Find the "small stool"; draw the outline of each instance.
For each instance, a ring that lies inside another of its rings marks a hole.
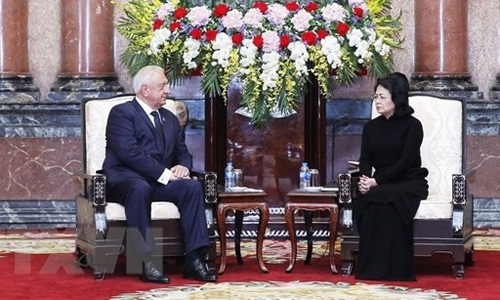
[[[312,251],[312,217],[311,212],[325,210],[329,211],[330,217],[330,226],[329,247],[330,265],[331,271],[336,275],[338,272],[335,265],[334,256],[334,250],[337,234],[338,208],[335,202],[336,194],[331,192],[310,192],[298,190],[293,190],[287,194],[289,200],[285,207],[285,220],[291,243],[292,252],[289,266],[286,270],[286,272],[292,272],[296,262],[297,252],[297,248],[294,224],[294,212],[297,210],[305,210],[304,215],[307,235],[308,237],[308,245],[306,261],[305,263],[308,264],[310,260]]]
[[[218,205],[217,214],[217,221],[219,232],[221,251],[221,263],[218,273],[221,274],[224,272],[226,263],[226,214],[229,209],[235,211],[235,252],[237,259],[239,265],[243,264],[240,247],[241,235],[243,220],[243,212],[246,210],[258,209],[260,212],[259,226],[256,249],[256,253],[258,264],[263,273],[268,273],[269,272],[264,263],[262,254],[263,242],[267,225],[269,218],[269,209],[266,200],[267,193],[263,192],[224,192],[219,194],[220,201]]]

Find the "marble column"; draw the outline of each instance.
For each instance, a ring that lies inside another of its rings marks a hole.
[[[40,98],[38,88],[33,85],[32,77],[29,72],[28,41],[28,0],[0,0],[0,98],[0,103],[25,103],[36,102]]]
[[[124,89],[119,85],[114,69],[114,43],[113,20],[114,7],[110,0],[66,0],[61,2],[61,65],[58,80],[47,97],[49,101],[70,102],[80,101],[83,97],[108,97],[119,93]]]
[[[419,0],[415,2],[415,72],[412,76],[412,89],[419,91],[450,92],[477,91],[477,86],[471,83],[468,71],[468,39],[467,35],[468,17],[467,0]]]

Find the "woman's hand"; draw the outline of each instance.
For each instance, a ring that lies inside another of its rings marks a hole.
[[[361,194],[365,194],[373,187],[377,186],[377,183],[374,178],[368,177],[364,175],[362,175],[359,180],[358,184],[358,188]]]

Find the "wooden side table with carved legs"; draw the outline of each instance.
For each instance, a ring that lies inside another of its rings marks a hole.
[[[297,254],[297,247],[294,224],[294,214],[296,210],[303,210],[306,221],[306,230],[308,233],[308,250],[306,264],[309,262],[312,250],[312,240],[311,231],[312,221],[308,218],[312,218],[311,212],[325,210],[329,211],[330,217],[330,222],[329,227],[330,231],[329,242],[329,249],[330,265],[331,271],[336,275],[338,272],[335,265],[334,254],[335,241],[337,236],[338,210],[337,204],[335,202],[336,194],[331,192],[310,192],[298,190],[293,190],[288,193],[287,196],[289,200],[285,206],[285,220],[291,243],[292,252],[289,266],[286,270],[286,272],[291,272],[295,266]]]
[[[260,215],[256,250],[256,254],[259,267],[265,273],[269,272],[264,263],[262,254],[263,246],[263,242],[269,217],[269,209],[266,200],[267,193],[263,192],[224,192],[219,194],[220,201],[218,205],[217,214],[217,221],[219,232],[221,251],[221,261],[218,273],[221,274],[225,271],[226,261],[226,214],[229,209],[235,211],[235,251],[238,263],[242,265],[243,261],[241,257],[240,242],[244,211],[255,209],[260,210]]]

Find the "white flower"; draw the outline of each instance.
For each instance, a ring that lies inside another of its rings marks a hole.
[[[311,14],[307,12],[303,9],[301,9],[293,16],[291,20],[296,30],[300,32],[304,31],[308,29],[310,25],[309,22],[314,18]]]
[[[255,57],[257,53],[258,49],[253,43],[252,39],[244,39],[242,43],[242,46],[239,51],[240,55],[240,65],[242,68],[242,73],[247,74],[248,74],[248,69],[245,69],[248,67],[256,63],[255,58]]]
[[[373,45],[374,45],[375,51],[377,51],[381,56],[385,56],[386,55],[390,52],[390,47],[386,44],[382,42],[384,41],[380,38],[378,39],[377,39]]]
[[[193,8],[192,8],[186,16],[187,18],[190,22],[192,26],[203,26],[209,23],[210,17],[212,13],[210,9],[209,9],[205,6],[197,6]]]
[[[160,51],[160,46],[161,46],[169,39],[171,35],[171,31],[169,29],[165,28],[161,28],[159,29],[154,31],[153,36],[153,37],[150,42],[150,45],[151,53],[156,54]]]
[[[256,8],[251,8],[245,15],[243,19],[243,22],[247,25],[251,26],[255,28],[262,28],[262,24],[261,23],[263,16],[263,15],[260,10]]]
[[[372,57],[372,53],[368,50],[370,46],[370,43],[366,41],[362,40],[357,46],[357,48],[354,54],[359,57],[358,62],[359,64],[363,63],[365,59],[368,59]]]
[[[280,44],[280,38],[276,32],[274,31],[266,31],[262,33],[263,43],[263,48],[262,48],[264,52],[275,52],[279,50]]]
[[[272,52],[270,53],[264,53],[262,57],[263,63],[262,68],[262,72],[259,77],[263,83],[263,87],[262,87],[264,91],[270,88],[275,88],[277,85],[277,81],[279,78],[278,72],[279,68],[279,63],[280,55],[276,52]]]
[[[355,47],[362,41],[363,37],[363,33],[360,29],[354,28],[352,28],[346,35],[346,36],[349,41],[349,46],[351,47]]]
[[[308,54],[306,45],[303,42],[299,41],[295,41],[297,42],[290,43],[287,48],[291,51],[290,58],[290,59],[294,61],[294,64],[298,74],[296,75],[299,76],[305,75],[308,73],[308,69],[306,63],[309,58],[309,54]]]
[[[285,20],[289,13],[288,9],[284,6],[280,4],[272,4],[268,6],[268,10],[266,14],[268,20],[274,25],[281,26],[285,24]]]
[[[243,24],[243,16],[241,12],[237,10],[230,10],[222,19],[222,23],[224,27],[229,28],[234,28],[239,29]]]
[[[327,58],[327,60],[330,65],[334,70],[342,65],[341,56],[342,58],[342,53],[340,43],[339,43],[337,38],[333,36],[328,36],[321,40],[321,51]]]
[[[213,49],[215,50],[212,55],[213,60],[212,65],[220,64],[223,67],[227,67],[229,64],[229,60],[230,52],[232,48],[232,42],[231,38],[225,32],[220,32],[215,39],[212,44]]]
[[[161,5],[158,9],[157,13],[157,17],[160,19],[165,20],[165,18],[175,10],[175,6],[170,2],[168,2],[166,3]]]
[[[187,50],[183,55],[184,64],[190,69],[195,69],[197,66],[195,62],[192,60],[195,58],[199,55],[200,43],[200,42],[192,38],[187,38],[184,44],[186,46]]]
[[[333,3],[328,5],[321,9],[322,16],[324,20],[328,23],[342,21],[346,18],[347,14],[346,10],[340,5],[336,3]]]

